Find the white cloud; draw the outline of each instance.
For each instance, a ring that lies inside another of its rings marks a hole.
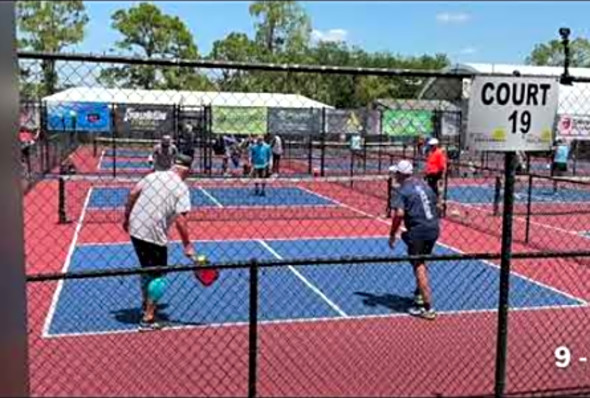
[[[464,55],[471,55],[477,53],[478,50],[476,48],[472,47],[465,47],[459,51],[459,54]]]
[[[462,23],[468,21],[471,17],[469,14],[465,13],[459,13],[443,12],[445,13],[440,13],[436,15],[436,19],[438,22],[445,23]]]
[[[341,29],[331,29],[326,31],[322,31],[314,29],[311,34],[312,40],[316,42],[341,42],[346,41],[348,35],[348,31]]]

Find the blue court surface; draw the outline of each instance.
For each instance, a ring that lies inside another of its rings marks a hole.
[[[337,204],[326,198],[316,195],[309,191],[294,187],[266,187],[265,191],[266,195],[262,197],[254,195],[254,184],[250,187],[228,188],[190,188],[191,206],[199,207],[260,206],[288,207],[295,206],[336,206]],[[97,210],[124,207],[131,189],[127,188],[98,187],[93,189],[88,204],[88,208]]]
[[[109,170],[115,167],[118,169],[151,169],[152,165],[146,160],[116,160],[116,162],[109,160],[103,160],[100,164],[99,170]]]
[[[579,202],[590,202],[590,191],[586,190],[559,187],[559,184],[556,191],[551,187],[533,187],[531,194],[531,198],[532,202],[566,203]],[[494,202],[495,190],[494,186],[476,185],[465,185],[463,186],[449,186],[447,189],[447,200],[463,203],[476,204],[491,204]],[[515,186],[515,202],[520,203],[526,203],[528,199],[528,186],[525,184]],[[503,189],[500,193],[500,198],[503,198]]]
[[[143,157],[147,158],[152,152],[151,148],[149,149],[126,149],[122,148],[117,150],[109,149],[104,150],[104,156],[113,157],[117,156],[118,157]]]
[[[381,264],[286,267],[261,270],[259,280],[259,315],[261,321],[279,321],[374,316],[407,313],[415,284],[411,267],[404,263],[396,265]],[[107,277],[99,279],[65,280],[57,298],[55,310],[49,319],[48,335],[87,334],[137,329],[141,305],[139,276],[123,277]],[[248,322],[249,270],[223,270],[218,281],[207,289],[197,283],[191,273],[174,273],[167,276],[167,290],[161,302],[162,313],[175,327]],[[386,238],[372,238],[224,241],[195,242],[196,251],[206,255],[213,262],[242,261],[253,258],[261,260],[276,259],[318,258],[337,255],[343,256],[384,255],[391,254]],[[429,270],[435,306],[439,314],[481,310],[493,310],[497,308],[498,268],[481,261],[467,261],[430,263]],[[102,270],[139,266],[131,244],[85,244],[75,248],[69,267],[69,271]],[[586,304],[570,296],[519,276],[511,275],[511,307],[516,308],[539,308],[553,306],[577,306]],[[188,264],[179,244],[170,244],[169,264]],[[398,242],[393,254],[405,254],[405,244]],[[435,253],[454,253],[450,249],[437,245]]]

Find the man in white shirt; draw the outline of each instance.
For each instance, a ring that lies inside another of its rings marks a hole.
[[[191,209],[190,191],[185,181],[189,174],[192,161],[190,157],[180,154],[175,159],[175,163],[171,170],[153,172],[144,177],[131,191],[125,209],[124,230],[129,233],[133,245],[141,266],[146,267],[166,266],[168,258],[167,248],[169,228],[174,222],[182,241],[185,255],[190,258],[196,254],[189,238],[188,219],[188,214]],[[152,329],[161,327],[156,320],[157,303],[148,296],[147,289],[150,282],[155,279],[164,276],[160,271],[142,275],[142,285],[143,307],[140,329]]]
[[[274,135],[271,146],[273,158],[272,159],[272,174],[278,175],[280,171],[280,160],[283,153],[283,145],[281,137],[278,135]]]

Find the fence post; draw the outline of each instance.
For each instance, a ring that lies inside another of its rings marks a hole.
[[[65,187],[65,181],[64,177],[60,176],[58,180],[58,214],[59,224],[66,224],[67,222],[66,210]]]
[[[325,173],[325,153],[326,149],[325,136],[326,132],[325,128],[325,124],[326,108],[324,107],[323,106],[321,115],[322,121],[322,127],[320,132],[321,136],[321,147],[320,168],[320,176],[324,177]]]
[[[507,343],[509,300],[509,286],[512,238],[512,230],[514,195],[515,164],[516,156],[515,152],[509,152],[505,154],[505,179],[504,202],[502,230],[501,258],[500,275],[498,315],[497,343],[496,354],[495,396],[501,398],[504,394],[506,379]]]
[[[250,264],[250,281],[249,314],[249,352],[248,381],[248,397],[252,398],[256,397],[257,393],[256,389],[257,385],[257,347],[258,339],[257,332],[258,310],[258,266],[257,262],[254,258]]]
[[[313,134],[312,134],[308,136],[308,173],[309,175],[313,175]]]
[[[390,174],[387,180],[387,197],[386,216],[387,218],[391,218],[391,203],[393,196],[392,192],[393,188],[393,176]]]
[[[533,180],[533,176],[529,174],[528,183],[527,203],[526,222],[525,239],[525,243],[529,243],[530,223],[531,213],[532,191]]]
[[[117,148],[116,147],[116,134],[117,124],[115,120],[116,116],[116,114],[115,110],[116,104],[112,102],[110,111],[111,113],[111,124],[112,152],[112,159],[113,167],[112,174],[113,172],[113,177],[116,177],[116,163],[117,159],[116,152]]]

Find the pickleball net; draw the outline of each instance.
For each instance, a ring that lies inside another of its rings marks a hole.
[[[382,217],[387,215],[391,194],[391,179],[386,175],[373,176],[306,178],[206,178],[198,179],[190,178],[186,180],[191,196],[190,220],[199,221],[288,220],[315,219],[352,219]],[[85,224],[102,223],[121,223],[124,218],[124,209],[130,190],[140,181],[140,177],[106,178],[102,176],[74,175],[59,177],[59,217],[62,222],[77,220],[83,212]],[[260,193],[264,184],[264,196],[255,194],[258,183]]]

